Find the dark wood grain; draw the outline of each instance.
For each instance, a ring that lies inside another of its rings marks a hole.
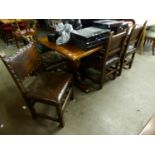
[[[56,43],[49,41],[48,41],[47,37],[43,37],[45,38],[39,38],[38,41],[39,42],[44,45],[51,49],[55,50],[66,57],[68,59],[74,61],[79,60],[84,57],[89,55],[101,49],[102,48],[104,47],[102,46],[101,46],[91,49],[87,51],[82,50],[77,47],[74,46],[69,44],[63,45],[56,45]]]

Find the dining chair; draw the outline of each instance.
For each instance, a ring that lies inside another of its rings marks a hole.
[[[143,26],[135,25],[133,26],[129,35],[126,42],[123,54],[122,55],[120,69],[120,71],[119,75],[121,75],[122,71],[122,69],[127,67],[129,69],[131,68],[133,63],[136,52],[140,45],[140,43],[143,33],[144,27],[145,29],[146,21]]]
[[[61,21],[62,23],[61,19],[48,19],[47,22],[48,23],[48,27],[49,31],[53,31],[52,32],[56,30],[56,27]]]
[[[12,77],[15,82],[21,93],[21,94],[25,100],[25,102],[31,113],[33,118],[41,117],[55,121],[60,123],[60,126],[63,127],[64,125],[64,120],[63,116],[65,108],[69,100],[69,99],[73,99],[73,88],[72,75],[68,73],[56,72],[45,72],[43,69],[42,65],[42,61],[39,53],[33,43],[32,43],[19,50],[15,55],[11,56],[6,56],[1,54],[0,56],[5,65]],[[57,113],[57,117],[52,117],[48,115],[37,111],[35,107],[36,104],[43,104],[53,106],[55,107]],[[39,69],[40,71],[39,73],[34,75],[34,81],[33,79],[27,87],[24,83],[26,79],[30,77],[31,73],[35,71],[35,70]]]
[[[113,35],[111,32],[107,40],[107,43],[103,45],[105,45],[105,47],[101,50],[103,51],[97,51],[100,53],[84,58],[82,61],[82,72],[84,76],[85,77],[98,84],[99,85],[99,89],[101,89],[106,78],[110,78],[115,79],[119,70],[120,61],[127,35],[127,32],[123,32],[116,35]],[[92,75],[95,74],[95,76]]]
[[[24,44],[25,45],[30,42],[34,42],[32,41],[36,40],[37,30],[37,24],[36,20],[27,20],[23,23],[26,25],[22,26],[24,25],[21,26],[19,22],[15,21],[12,25],[13,29],[13,34],[17,48],[20,48],[20,44],[18,43],[22,41]]]
[[[62,55],[57,52],[57,51],[49,49],[49,48],[44,45],[43,45],[36,41],[35,43],[34,41],[34,44],[38,50],[38,51],[40,54],[42,60],[43,66],[44,64],[44,69],[47,71],[51,71],[56,70],[54,71],[58,70],[70,72],[70,66],[68,60]]]
[[[155,26],[151,26],[147,31],[146,29],[145,38],[145,45],[147,43],[151,45],[152,49],[152,55],[155,55],[154,48],[155,50]]]
[[[24,45],[24,46],[30,43],[35,43],[35,45],[38,49],[38,50],[41,54],[42,61],[45,67],[45,69],[46,71],[62,69],[61,70],[69,71],[69,67],[68,62],[64,57],[55,51],[52,50],[42,45],[37,42],[37,38],[36,36],[37,30],[36,26],[37,24],[36,20],[24,20],[26,21],[18,22],[16,21],[14,26],[15,32],[14,30],[14,35],[17,47],[20,48],[19,43],[19,41],[23,41]]]

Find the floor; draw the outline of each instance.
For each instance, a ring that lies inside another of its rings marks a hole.
[[[128,70],[124,70],[122,75],[115,80],[110,81],[105,83],[102,90],[97,91],[86,94],[75,88],[75,100],[69,102],[64,115],[65,121],[65,128],[59,128],[57,123],[47,120],[41,119],[33,120],[28,109],[25,109],[24,105],[24,101],[11,77],[2,62],[0,60],[0,130],[0,134],[41,134],[48,135],[52,134],[61,135],[71,134],[80,135],[86,134],[87,135],[134,135],[138,134],[150,118],[155,112],[155,97],[154,93],[155,79],[155,56],[152,56],[151,48],[147,45],[144,49],[144,55],[136,54],[134,63],[132,69]],[[14,54],[17,49],[14,45],[7,46],[0,40],[0,50],[6,51],[6,54]],[[53,110],[48,107],[42,107],[43,112],[50,112]]]

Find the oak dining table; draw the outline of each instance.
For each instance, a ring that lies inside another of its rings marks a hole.
[[[68,59],[71,65],[72,70],[74,77],[76,86],[78,87],[84,92],[88,93],[89,91],[89,90],[86,85],[85,86],[82,82],[81,76],[79,70],[80,64],[80,60],[85,57],[89,55],[98,51],[103,48],[103,46],[99,46],[92,49],[90,49],[86,51],[80,49],[74,45],[67,43],[69,44],[62,45],[58,45],[54,42],[50,41],[49,42],[47,37],[41,37],[43,38],[38,38],[37,42],[38,41],[41,44],[51,49],[56,51],[61,54],[67,59]]]

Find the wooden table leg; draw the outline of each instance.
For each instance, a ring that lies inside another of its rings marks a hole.
[[[83,79],[81,74],[79,70],[80,66],[80,60],[72,62],[70,62],[71,68],[73,74],[74,80],[74,84],[82,91],[86,93],[90,92],[90,91],[88,87],[83,81],[82,79]]]

